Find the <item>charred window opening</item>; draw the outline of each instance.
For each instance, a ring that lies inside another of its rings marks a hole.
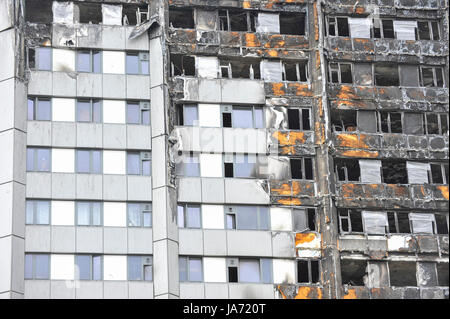
[[[402,113],[396,112],[380,112],[379,115],[379,120],[381,128],[381,132],[386,133],[403,133],[402,122]]]
[[[430,183],[437,184],[448,184],[449,182],[448,177],[449,179],[449,165],[446,163],[430,163],[431,170],[430,177]]]
[[[406,166],[406,160],[384,159],[380,162],[382,162],[382,177],[383,183],[392,184],[408,184],[408,178]]]
[[[170,56],[171,64],[171,75],[172,77],[177,76],[195,76],[196,72],[195,71],[195,58],[196,57],[177,54],[173,54]]]
[[[349,63],[330,63],[329,68],[329,81],[333,83],[353,83],[352,70],[352,65]]]
[[[449,233],[449,227],[448,218],[448,214],[435,214],[435,223],[436,221],[437,234],[444,235],[448,235]]]
[[[291,178],[294,179],[312,180],[314,178],[312,158],[308,158],[304,157],[306,158],[291,158],[290,160],[291,172]]]
[[[335,158],[335,166],[336,174],[338,178],[339,181],[360,181],[360,172],[359,161],[355,159],[341,159],[337,158],[336,160]]]
[[[299,62],[283,62],[283,81],[291,81],[306,82],[308,81],[307,72],[307,61],[303,61]]]
[[[102,9],[102,5],[98,3],[84,3],[78,2],[77,5],[79,9],[80,21],[78,22],[83,23],[87,23],[98,24],[102,23],[103,18]]]
[[[367,274],[366,271],[367,265],[367,261],[363,260],[355,260],[341,259],[341,276],[343,285],[356,286],[364,286],[364,278]]]
[[[280,34],[295,35],[305,35],[305,20],[306,14],[303,14],[283,12],[279,14],[280,28]]]
[[[174,28],[193,29],[194,29],[195,25],[194,20],[194,13],[193,9],[179,8],[169,8],[169,23],[170,27]]]
[[[287,110],[288,114],[288,126],[289,130],[311,130],[311,110],[308,108],[300,109],[302,108],[290,108]]]
[[[420,69],[420,85],[423,87],[444,87],[444,77],[443,72],[444,72],[442,67],[429,67],[421,66]]]
[[[417,286],[416,271],[416,262],[406,262],[400,261],[396,262],[388,261],[389,268],[390,280],[390,286],[396,287]]]
[[[312,231],[317,231],[316,224],[316,209],[314,208],[305,208],[307,209],[301,208],[294,208],[292,212],[293,216],[293,231],[297,232]]]
[[[425,125],[426,133],[429,134],[437,134],[441,135],[448,134],[449,130],[448,121],[448,114],[442,113],[441,114],[437,113],[426,113],[425,116]]]
[[[373,37],[376,38],[387,38],[394,39],[395,37],[394,29],[393,24],[393,20],[389,19],[374,19],[373,22]]]
[[[398,86],[400,85],[399,78],[398,65],[396,64],[391,64],[387,63],[383,64],[379,63],[375,65],[375,85],[380,86]]]
[[[337,132],[344,131],[348,132],[352,132],[356,131],[357,127],[357,115],[356,111],[350,110],[342,111],[332,110],[331,114],[333,131]]]
[[[149,7],[147,6],[125,5],[123,5],[123,7],[122,12],[124,25],[137,25],[142,23],[143,22],[148,20],[149,16]]]
[[[361,212],[353,209],[338,209],[340,228],[340,232],[343,233],[362,233],[363,231],[363,225],[362,221]]]
[[[320,267],[319,260],[298,260],[297,263],[297,283],[299,283],[316,284],[320,282]]]
[[[220,59],[220,63],[221,77],[224,78],[236,78],[257,79],[261,79],[260,68],[260,59],[244,59],[236,60],[224,59]]]
[[[410,223],[409,220],[408,213],[404,212],[387,212],[388,218],[389,229],[389,233],[411,233]]]
[[[436,266],[438,282],[438,286],[444,286],[448,287],[449,285],[449,264],[447,263],[437,263]]]
[[[331,36],[341,36],[348,37],[349,35],[349,29],[348,18],[346,17],[329,17],[328,20],[328,35]]]
[[[222,31],[246,31],[253,32],[256,30],[255,25],[255,20],[256,14],[255,12],[235,10],[219,10],[218,15],[219,13],[219,24],[220,22],[219,29]]]
[[[25,7],[25,21],[33,23],[52,23],[53,19],[53,15],[52,8],[53,0],[26,0]]]
[[[439,23],[436,21],[418,21],[417,24],[417,29],[416,38],[419,40],[438,40],[440,39],[439,32]]]
[[[29,69],[35,69],[36,65],[35,60],[36,62],[36,50],[33,48],[27,48],[27,64]]]

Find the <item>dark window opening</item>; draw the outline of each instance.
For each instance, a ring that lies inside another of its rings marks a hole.
[[[381,131],[384,133],[403,133],[402,122],[402,113],[379,112],[380,116]]]
[[[301,62],[283,62],[283,71],[282,75],[283,77],[283,81],[292,81],[307,82],[307,64],[306,60]]]
[[[248,27],[247,14],[248,13],[244,12],[229,11],[229,15],[230,29],[232,31],[248,31]]]
[[[222,115],[222,123],[223,127],[232,127],[232,113],[228,112],[223,112]]]
[[[219,30],[224,31],[247,31],[252,32],[256,31],[255,24],[256,13],[254,12],[235,10],[219,10]]]
[[[195,57],[177,54],[173,54],[170,56],[171,62],[171,72],[172,76],[195,76],[196,72],[195,71]]]
[[[423,87],[444,87],[444,83],[443,68],[439,67],[421,67],[420,70],[420,85]]]
[[[304,260],[299,260],[297,263],[298,281],[298,283],[309,283],[309,276],[308,261]]]
[[[444,286],[448,287],[449,285],[449,264],[447,263],[437,263],[436,265],[438,281],[438,285],[440,286]]]
[[[342,159],[336,158],[335,161],[336,173],[339,181],[356,181],[356,182],[360,180],[360,172],[359,161],[354,159]]]
[[[288,114],[288,128],[291,130],[310,130],[311,128],[310,109],[296,109],[292,108],[287,110]]]
[[[224,163],[225,178],[226,177],[232,177],[234,176],[233,169],[233,163]]]
[[[330,63],[329,72],[329,80],[333,83],[353,83],[352,73],[352,69],[351,64],[347,63]]]
[[[302,158],[298,159],[290,159],[291,169],[291,175],[292,179],[301,179],[310,180],[314,179],[313,168],[312,158]]]
[[[292,179],[302,179],[302,160],[300,159],[290,159],[291,167],[291,173]]]
[[[448,235],[449,232],[448,227],[447,216],[445,215],[439,214],[435,214],[435,218],[437,229],[437,233],[440,234],[444,235]]]
[[[366,276],[366,272],[367,262],[363,260],[353,260],[341,259],[341,276],[343,285],[358,286],[364,286],[364,277]]]
[[[388,217],[389,233],[411,233],[409,220],[408,213],[398,212],[387,212]]]
[[[194,23],[193,9],[177,8],[170,8],[169,11],[169,23],[170,27],[176,28],[193,29],[194,29],[195,24]]]
[[[53,16],[52,7],[53,1],[49,0],[26,0],[25,9],[25,21],[33,23],[53,23]]]
[[[392,20],[382,20],[383,34],[384,38],[389,38],[394,39],[395,37],[394,29]]]
[[[341,230],[340,231],[344,233],[362,233],[363,231],[363,226],[361,212],[359,211],[348,209],[338,209],[339,218]]]
[[[98,24],[102,23],[103,16],[102,15],[102,8],[101,4],[97,3],[82,3],[78,2],[77,5],[79,9],[80,19],[80,23],[86,23]]]
[[[238,268],[236,267],[228,267],[228,282],[238,282]]]
[[[338,36],[344,36],[348,37],[349,35],[349,31],[348,18],[337,18],[338,34]]]
[[[226,60],[220,59],[221,78],[237,78],[256,79],[261,79],[260,68],[260,61],[251,59],[230,60]]]
[[[416,271],[416,262],[388,262],[389,267],[390,281],[390,286],[397,287],[413,286],[417,286]]]
[[[147,20],[148,20],[148,13],[149,9],[148,6],[127,5],[123,5],[122,13],[123,17],[124,25],[135,25],[140,24]]]
[[[406,161],[402,160],[382,160],[382,169],[383,183],[392,184],[408,184],[408,178],[406,166]]]
[[[28,48],[27,50],[27,54],[28,68],[31,69],[35,69],[36,65],[35,61],[36,59],[36,52],[34,48]]]
[[[430,40],[430,27],[428,22],[422,21],[418,21],[418,29],[417,27],[418,36],[419,40]]]
[[[336,110],[332,110],[331,112],[331,116],[333,129],[335,131],[340,131],[353,132],[357,130],[357,112],[352,110],[340,111]]]
[[[316,230],[316,210],[313,208],[309,208],[307,209],[308,219],[308,228],[311,230]]]
[[[305,35],[305,19],[306,15],[304,14],[292,13],[283,12],[279,14],[280,28],[280,34],[297,35]]]
[[[436,184],[444,184],[444,179],[442,169],[442,165],[440,164],[430,163],[431,171],[431,183]],[[448,170],[448,166],[447,164],[447,168]]]
[[[448,133],[448,115],[446,114],[432,113],[427,113],[425,114],[426,126],[425,124],[427,134],[437,134],[442,135]]]
[[[380,86],[399,86],[399,78],[398,65],[394,64],[375,64],[375,85]]]

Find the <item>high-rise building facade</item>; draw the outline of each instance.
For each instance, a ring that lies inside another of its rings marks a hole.
[[[442,299],[449,297],[448,265],[449,189],[448,0],[210,0],[85,0],[62,1],[40,0],[1,0],[0,5],[0,292],[1,298],[171,298]]]

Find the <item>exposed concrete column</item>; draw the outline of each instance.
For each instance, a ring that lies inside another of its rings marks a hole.
[[[23,21],[21,14],[20,0],[2,0],[0,4],[0,42],[2,46],[0,53],[0,96],[2,100],[0,108],[0,252],[0,298],[23,298],[24,292],[24,253],[25,219],[26,140],[26,90],[23,81],[23,71],[24,51],[22,34],[20,29]]]
[[[151,2],[151,15],[158,14],[161,25],[150,33],[150,54],[151,70],[150,80],[151,100],[152,136],[152,187],[153,209],[153,242],[154,298],[179,298],[178,245],[178,228],[176,220],[177,212],[177,193],[173,182],[170,161],[168,135],[169,137],[169,110],[170,104],[168,90],[168,74],[165,25],[168,15],[168,8],[167,1],[160,0]]]

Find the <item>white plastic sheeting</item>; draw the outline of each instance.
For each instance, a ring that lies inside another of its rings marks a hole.
[[[52,70],[58,72],[74,72],[75,70],[75,50],[59,49],[53,48],[52,51],[53,66]]]
[[[201,209],[202,213],[202,223],[203,229],[224,229],[224,207],[221,205],[202,205]]]
[[[434,216],[433,214],[411,213],[409,215],[409,219],[411,220],[413,233],[428,233],[433,234],[433,222],[435,221]]]
[[[377,184],[381,183],[381,161],[379,160],[359,160],[361,182],[366,183],[373,183]]]
[[[275,284],[282,284],[280,283],[289,284],[294,284],[295,282],[295,262],[294,260],[282,259],[273,259],[273,280]]]
[[[120,5],[112,5],[102,4],[102,23],[106,25],[122,25],[122,6]]]
[[[198,75],[199,77],[204,78],[214,79],[218,78],[219,62],[217,57],[196,57],[196,64]]]
[[[417,21],[394,21],[393,23],[394,31],[396,35],[396,38],[400,40],[416,40],[415,35],[415,28],[417,28]]]
[[[292,215],[291,210],[290,208],[282,207],[271,207],[270,209],[271,229],[274,231],[292,231]]]
[[[424,184],[429,183],[428,176],[428,171],[430,171],[430,164],[428,163],[423,163],[413,162],[407,161],[408,182],[411,184]]]
[[[202,127],[221,127],[221,117],[220,104],[205,104],[199,103],[198,106],[199,126]]]
[[[348,21],[352,38],[370,38],[370,31],[372,24],[372,19],[366,18],[349,18]]]
[[[74,20],[74,7],[73,2],[63,2],[53,1],[52,9],[53,13],[53,22],[56,23],[73,24]]]
[[[388,227],[388,223],[387,214],[383,212],[362,211],[362,215],[364,222],[365,232],[369,234],[385,234],[386,227]]]
[[[259,13],[258,16],[256,26],[256,32],[280,33],[280,29],[279,16],[278,14],[270,13]]]
[[[281,82],[282,80],[282,66],[281,61],[273,61],[263,60],[261,63],[261,70],[262,78],[267,82]]]
[[[74,215],[75,207],[73,201],[51,201],[51,225],[70,226],[74,226]]]

